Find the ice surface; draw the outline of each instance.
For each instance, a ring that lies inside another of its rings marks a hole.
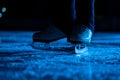
[[[31,46],[32,40],[32,36],[34,32],[11,31],[0,31],[0,36],[1,40],[0,47],[0,80],[120,80],[120,34],[118,33],[95,33],[93,37],[92,43],[88,48],[88,55],[79,55],[73,54],[73,52],[60,51],[44,50],[33,49]],[[66,45],[66,39],[63,39],[63,40],[56,42],[50,44],[52,44],[56,43],[63,44],[65,43]]]

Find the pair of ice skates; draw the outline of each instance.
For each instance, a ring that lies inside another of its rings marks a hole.
[[[87,45],[91,42],[92,34],[92,32],[88,27],[84,26],[80,26],[82,27],[78,26],[80,27],[75,29],[75,31],[73,28],[73,32],[70,37],[67,37],[67,42],[71,43],[71,47],[70,45],[68,46],[63,45],[64,47],[61,47],[62,50],[63,48],[67,50],[74,49],[75,53],[78,54],[84,53],[87,49]],[[40,32],[37,32],[33,34],[33,47],[39,49],[44,48],[49,49],[53,49],[53,48],[52,46],[51,48],[50,43],[54,42],[58,40],[66,37],[66,35],[60,31],[60,30],[53,26],[51,27],[50,27]],[[42,46],[38,43],[41,43],[42,41],[45,45],[44,46]],[[55,46],[54,46],[54,49],[56,49]],[[49,45],[47,45],[45,44],[50,44]],[[60,48],[60,47],[56,47],[59,48]],[[55,45],[57,46],[57,44]]]

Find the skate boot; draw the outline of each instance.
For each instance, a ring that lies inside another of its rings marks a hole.
[[[33,42],[42,42],[47,43],[61,39],[66,37],[66,35],[60,31],[60,30],[53,26],[52,26],[50,27],[49,27],[46,29],[40,32],[37,32],[33,34]]]
[[[37,32],[33,34],[33,41],[31,45],[34,49],[42,50],[40,49],[45,50],[60,50],[64,47],[59,47],[59,45],[62,46],[58,43],[56,43],[60,41],[58,40],[62,40],[67,36],[65,34],[55,27],[53,26],[51,26],[46,29],[40,32]]]
[[[88,27],[84,26],[76,26],[74,30],[73,28],[73,32],[71,36],[70,37],[69,39],[68,37],[68,42],[72,42],[71,43],[75,44],[75,53],[78,54],[84,53],[84,52],[88,50],[87,46],[91,41],[92,36],[92,32]]]

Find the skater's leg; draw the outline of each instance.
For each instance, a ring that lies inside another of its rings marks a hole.
[[[36,32],[33,36],[33,41],[36,42],[49,42],[57,40],[66,36],[66,35],[69,36],[70,36],[73,24],[72,17],[73,19],[72,14],[73,16],[72,12],[74,12],[73,7],[73,0],[59,0],[61,1],[53,0],[46,0],[46,2],[47,10],[45,10],[45,14],[44,15],[45,19],[47,19],[48,24],[45,26],[49,26],[48,28],[41,32]],[[54,27],[51,27],[52,26]],[[63,34],[64,33],[66,34]]]
[[[79,24],[84,25],[88,27],[93,31],[94,31],[94,2],[96,1],[92,0],[76,0],[76,9],[75,7],[76,11],[76,24]]]
[[[54,23],[56,26],[58,28],[68,36],[70,36],[71,31],[72,29],[73,24],[74,26],[73,15],[72,17],[73,13],[73,8],[72,10],[73,6],[73,0],[58,0],[60,1],[54,0],[54,5],[52,9],[53,9],[51,17],[54,21]]]
[[[47,8],[48,9],[44,10],[44,19],[46,19],[46,26],[47,28],[46,29],[39,32],[34,33],[33,36],[33,42],[48,42],[46,43],[50,42],[55,41],[62,38],[66,37],[66,35],[61,31],[57,28],[56,27],[53,22],[53,17],[52,19],[53,16],[51,15],[54,15],[55,11],[54,12],[55,7],[54,4],[55,6],[54,1],[56,0],[46,0],[46,4]]]
[[[73,27],[71,35],[68,39],[69,42],[77,44],[75,46],[75,53],[79,54],[84,53],[87,51],[87,47],[86,45],[91,42],[92,35],[94,30],[94,0],[75,0],[75,14],[76,12],[75,17],[75,25]]]
[[[94,0],[75,0],[75,9],[74,7],[75,11],[75,14],[76,12],[75,17],[75,25],[73,26],[72,33],[70,37],[69,39],[68,37],[68,41],[72,42],[81,43],[90,43],[91,42],[91,38],[94,30]]]
[[[76,53],[81,53],[81,50],[79,50],[81,47],[84,52],[85,50],[85,48],[82,48],[86,46],[80,46],[79,43],[89,43],[91,39],[94,28],[94,0],[84,0],[86,1],[80,0],[59,0],[61,1],[54,0],[50,0],[51,4],[54,3],[56,4],[51,5],[53,6],[48,8],[50,8],[48,12],[49,13],[51,13],[47,16],[52,19],[50,20],[53,21],[53,22],[57,28],[58,28],[66,34],[69,42],[78,44],[75,46],[75,50],[77,50]],[[81,7],[83,8],[80,8]]]
[[[72,41],[72,42],[74,41],[81,42],[90,42],[91,37],[89,39],[89,40],[90,41],[86,40],[85,41],[81,39],[82,36],[84,39],[86,35],[86,37],[89,36],[90,36],[89,34],[91,34],[92,36],[92,34],[94,30],[94,0],[61,0],[59,1],[54,1],[55,3],[52,9],[53,9],[52,14],[52,16],[51,16],[53,19],[55,23],[55,24],[57,27],[58,28],[66,34],[68,38],[68,41]],[[80,34],[85,31],[84,30],[88,31],[85,34],[84,32],[84,38],[82,34],[81,36]]]
[[[58,5],[56,1],[56,4],[57,10],[53,10],[53,11],[55,14],[53,16],[56,24],[58,28],[62,30],[67,36],[68,42],[74,43],[75,45],[75,53],[85,53],[83,52],[87,51],[87,46],[85,45],[91,42],[91,38],[94,30],[94,0],[60,0],[62,1],[58,1]]]

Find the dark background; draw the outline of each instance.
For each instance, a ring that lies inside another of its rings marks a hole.
[[[45,27],[44,24],[46,24],[44,18],[43,20],[44,15],[44,11],[45,11],[47,7],[46,4],[47,6],[46,0],[0,0],[0,10],[2,7],[3,6],[7,7],[7,12],[3,14],[3,16],[4,17],[0,18],[0,29],[3,30],[36,30],[40,29],[40,30],[44,28]],[[118,0],[96,0],[95,3],[95,25],[96,23],[95,30],[98,31],[120,31],[120,7],[119,5],[120,1]]]

